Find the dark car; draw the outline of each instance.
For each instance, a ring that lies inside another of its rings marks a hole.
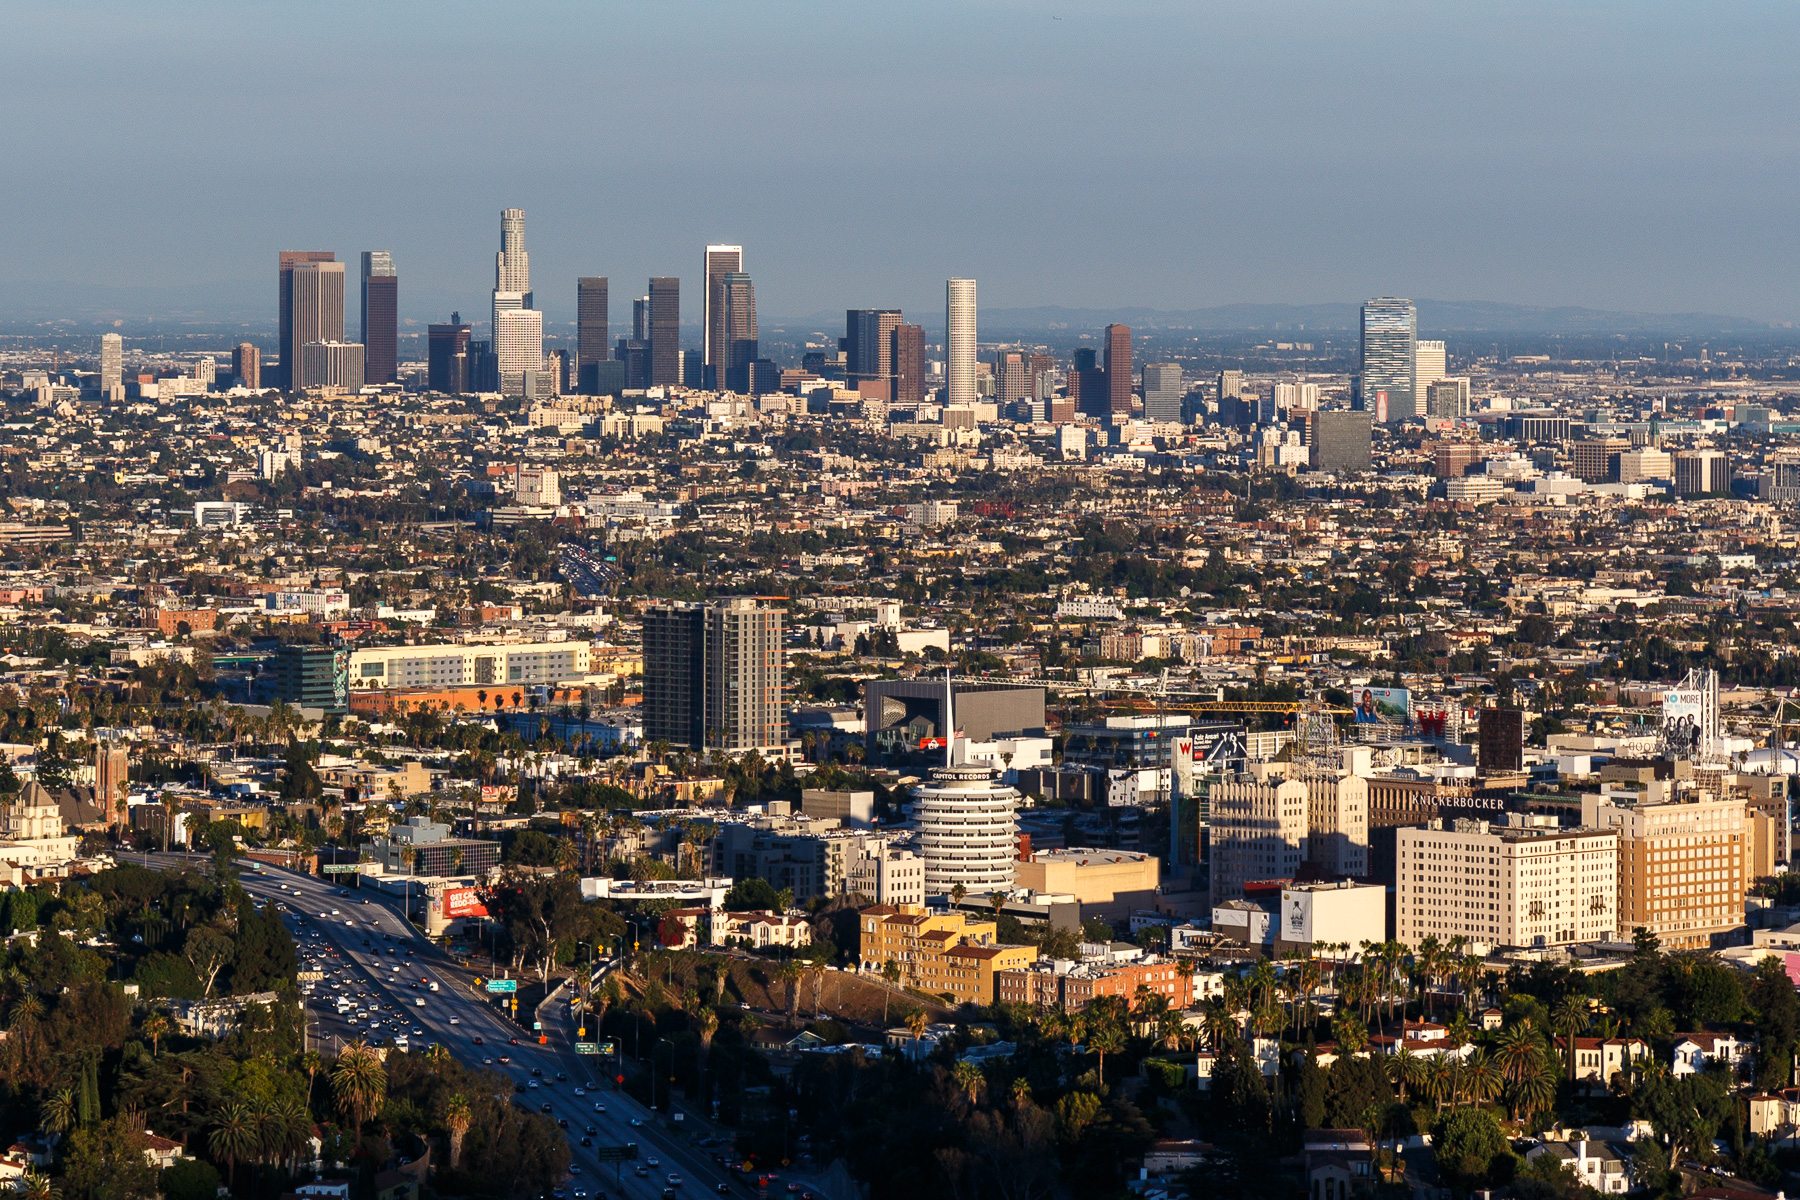
[[[547,1114],[552,1112],[552,1104],[546,1102],[541,1105],[540,1111]]]

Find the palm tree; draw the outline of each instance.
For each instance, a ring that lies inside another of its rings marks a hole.
[[[331,1073],[331,1082],[335,1105],[340,1113],[349,1119],[360,1135],[363,1125],[375,1114],[386,1094],[386,1069],[373,1049],[361,1042],[352,1042],[343,1048]]]
[[[1225,1002],[1216,999],[1208,1002],[1202,1018],[1202,1027],[1209,1046],[1216,1051],[1222,1050],[1227,1042],[1237,1037],[1240,1032],[1237,1021],[1231,1009]]]
[[[311,1134],[312,1119],[308,1106],[295,1097],[285,1096],[276,1100],[269,1108],[258,1114],[258,1138],[262,1154],[268,1160],[290,1166],[297,1161]]]
[[[1368,1032],[1366,1027],[1354,1012],[1341,1011],[1332,1019],[1332,1036],[1342,1055],[1354,1055],[1366,1049],[1368,1042]]]
[[[1010,1089],[1010,1098],[1015,1109],[1021,1109],[1031,1102],[1033,1095],[1029,1082],[1023,1076],[1013,1079]]]
[[[912,1036],[914,1049],[914,1061],[917,1061],[917,1045],[929,1025],[929,1019],[924,1010],[916,1008],[909,1012],[904,1019],[904,1025]]]
[[[44,1132],[54,1134],[66,1134],[75,1127],[78,1117],[78,1106],[73,1089],[69,1087],[62,1087],[49,1096],[40,1105],[40,1127]]]
[[[308,1050],[300,1058],[300,1067],[305,1071],[307,1079],[306,1097],[309,1104],[311,1103],[313,1087],[316,1076],[323,1066],[322,1056],[316,1051]]]
[[[1523,1115],[1528,1121],[1533,1113],[1550,1109],[1554,1105],[1557,1083],[1556,1076],[1549,1066],[1540,1062],[1537,1068],[1517,1081],[1513,1086],[1511,1098],[1515,1116]]]
[[[235,1187],[235,1166],[238,1161],[253,1157],[258,1151],[261,1143],[256,1116],[248,1104],[235,1100],[226,1102],[214,1119],[208,1137],[208,1149],[211,1156],[225,1160],[228,1168],[228,1186]]]
[[[1510,1083],[1516,1083],[1537,1069],[1541,1055],[1541,1046],[1528,1018],[1502,1030],[1495,1040],[1495,1056],[1504,1079]]]
[[[147,1017],[143,1024],[143,1033],[151,1040],[153,1058],[159,1051],[160,1038],[167,1035],[172,1029],[171,1023],[167,1017],[158,1012]]]
[[[701,1008],[695,1019],[695,1029],[701,1045],[701,1069],[703,1080],[709,1064],[711,1046],[719,1027],[719,1019],[716,1010],[710,1007]]]
[[[787,989],[790,1027],[797,1023],[801,978],[805,970],[797,960],[790,958],[783,961],[778,970],[779,977],[784,983]]]
[[[1573,1083],[1576,1076],[1576,1036],[1586,1027],[1590,1014],[1584,997],[1572,992],[1558,1000],[1551,1016],[1551,1025],[1553,1030],[1564,1038],[1566,1060],[1569,1080]]]
[[[473,1111],[467,1098],[460,1093],[453,1093],[445,1102],[444,1119],[449,1138],[449,1161],[452,1171],[458,1167],[464,1139],[473,1122]]]
[[[1089,1034],[1087,1046],[1098,1054],[1098,1071],[1100,1083],[1104,1086],[1104,1076],[1105,1060],[1108,1053],[1114,1053],[1124,1050],[1126,1043],[1124,1029],[1114,1020],[1102,1020]]]
[[[972,1062],[964,1060],[957,1063],[953,1071],[953,1077],[959,1089],[964,1093],[971,1108],[975,1107],[978,1102],[980,1094],[986,1086],[986,1079],[981,1069]]]
[[[1386,1069],[1390,1079],[1395,1085],[1402,1104],[1406,1101],[1409,1086],[1415,1088],[1423,1081],[1424,1073],[1423,1064],[1419,1057],[1403,1046],[1387,1060]]]
[[[1479,1103],[1491,1102],[1502,1090],[1503,1080],[1499,1071],[1484,1051],[1477,1049],[1468,1056],[1463,1065],[1463,1083],[1466,1096],[1469,1100]]]
[[[1448,1103],[1454,1100],[1457,1081],[1457,1073],[1453,1055],[1439,1054],[1432,1057],[1428,1064],[1424,1066],[1424,1083],[1426,1093],[1432,1100],[1439,1111]]]
[[[19,1200],[60,1200],[61,1190],[52,1180],[50,1176],[34,1167],[26,1170],[17,1182]]]

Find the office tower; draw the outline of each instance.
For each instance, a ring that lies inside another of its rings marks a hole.
[[[1723,495],[1729,491],[1728,463],[1725,454],[1718,450],[1697,450],[1673,455],[1674,487],[1676,494],[1683,496]]]
[[[364,385],[366,366],[365,349],[361,344],[338,341],[307,341],[300,346],[301,388],[357,389]]]
[[[643,630],[644,676],[644,724],[646,740],[687,748],[735,752],[778,749],[786,744],[786,720],[783,705],[783,612],[754,598],[733,598],[701,604],[660,603],[646,609]]]
[[[758,330],[754,286],[749,274],[734,270],[721,276],[714,298],[719,310],[713,315],[713,324],[721,339],[714,347],[717,371],[711,385],[746,394],[750,388],[750,366],[758,359]]]
[[[1107,326],[1105,332],[1105,368],[1109,411],[1116,415],[1128,415],[1131,411],[1133,377],[1132,362],[1132,333],[1129,326],[1116,323]]]
[[[1283,778],[1281,764],[1253,763],[1251,773],[1209,786],[1208,846],[1211,869],[1211,901],[1215,904],[1243,898],[1246,883],[1258,880],[1295,878],[1304,863],[1326,876],[1360,877],[1368,871],[1368,779],[1328,770],[1298,778]]]
[[[534,309],[528,257],[524,237],[524,210],[509,207],[502,213],[502,247],[496,257],[495,285],[492,295],[491,337],[498,388],[506,395],[519,395],[536,390],[537,378],[544,368],[542,313]]]
[[[679,335],[679,279],[675,277],[654,277],[649,280],[649,294],[647,298],[647,334],[649,365],[648,386],[679,386],[682,380]]]
[[[974,279],[954,278],[947,281],[946,294],[946,379],[945,402],[950,405],[973,405],[978,399],[976,360],[977,330],[977,285]]]
[[[560,348],[546,352],[542,376],[542,385],[536,394],[541,396],[547,387],[549,395],[560,396],[571,391],[571,381],[569,377],[568,353]]]
[[[1314,414],[1310,447],[1310,460],[1313,468],[1324,472],[1351,473],[1370,470],[1372,458],[1372,413],[1365,411],[1341,410],[1323,410]]]
[[[1273,418],[1278,419],[1292,413],[1318,409],[1320,393],[1318,384],[1302,382],[1274,383],[1272,390]]]
[[[1586,483],[1599,484],[1615,481],[1618,476],[1618,456],[1632,448],[1629,437],[1590,437],[1574,442],[1570,449],[1570,473]]]
[[[1483,776],[1523,770],[1524,715],[1521,709],[1491,707],[1480,709],[1478,729],[1478,764]]]
[[[1241,398],[1244,393],[1245,382],[1243,371],[1238,369],[1227,369],[1219,373],[1217,383],[1218,399],[1221,400]]]
[[[637,339],[620,338],[615,345],[615,360],[621,365],[620,386],[625,389],[640,390],[649,387],[649,350],[647,342]]]
[[[102,335],[100,345],[98,390],[103,399],[115,400],[121,397],[123,388],[122,375],[123,364],[122,353],[122,336],[115,332],[109,332]]]
[[[1113,412],[1106,373],[1100,364],[1096,350],[1089,347],[1080,347],[1074,351],[1067,384],[1068,397],[1074,412],[1102,422],[1108,421]]]
[[[520,307],[531,307],[533,302],[528,253],[525,248],[524,229],[525,214],[523,209],[509,208],[502,212],[502,249],[497,253],[495,291],[520,296]]]
[[[537,378],[544,370],[543,337],[543,319],[541,311],[527,308],[495,310],[493,336],[495,363],[502,393],[509,395],[536,395]]]
[[[260,349],[251,342],[241,342],[233,350],[233,375],[239,385],[252,390],[257,390],[261,387],[260,372]]]
[[[310,386],[321,386],[321,381],[307,377],[305,347],[309,344],[344,344],[345,265],[334,261],[309,261],[295,264],[290,273],[290,324],[288,334],[297,357],[288,377],[290,390],[301,390]],[[362,385],[359,377],[355,386]]]
[[[647,295],[633,300],[633,327],[632,340],[648,345],[650,323],[650,301]]]
[[[331,262],[335,255],[330,251],[317,251],[283,250],[278,253],[279,304],[278,331],[278,359],[274,383],[284,389],[294,388],[294,374],[300,342],[295,340],[293,321],[292,271],[301,264]]]
[[[923,401],[925,394],[925,337],[922,325],[900,323],[895,326],[892,334],[890,357],[893,381],[889,402],[896,405],[915,406]]]
[[[1024,350],[1000,350],[996,353],[994,365],[995,389],[995,402],[1002,406],[1035,399],[1035,388],[1031,373],[1031,357]]]
[[[1611,829],[1571,829],[1526,824],[1523,815],[1513,815],[1503,824],[1437,818],[1422,828],[1401,828],[1397,830],[1396,941],[1415,947],[1428,938],[1445,945],[1464,939],[1479,954],[1498,947],[1528,949],[1611,940],[1619,931],[1619,835]]]
[[[1414,354],[1414,398],[1413,413],[1421,416],[1430,415],[1428,403],[1430,386],[1447,376],[1447,360],[1445,344],[1442,340],[1416,340]]]
[[[1159,423],[1180,423],[1183,419],[1181,409],[1184,390],[1181,366],[1175,363],[1154,363],[1145,365],[1142,370],[1142,388],[1145,420]]]
[[[471,327],[460,321],[460,313],[453,313],[449,323],[433,323],[428,328],[428,365],[427,387],[433,391],[455,394],[470,390],[470,361]]]
[[[384,251],[364,251],[361,262],[361,337],[365,350],[366,382],[374,384],[393,383],[397,378],[397,277],[391,253]]]
[[[1375,422],[1382,424],[1404,420],[1417,415],[1413,409],[1416,325],[1416,309],[1409,299],[1381,297],[1369,300],[1362,308],[1360,382],[1358,392],[1358,407],[1371,413]]]
[[[1420,411],[1422,416],[1443,419],[1461,419],[1469,416],[1471,409],[1470,381],[1465,377],[1443,377],[1432,382],[1425,390],[1425,402]]]
[[[721,290],[726,275],[743,272],[743,254],[741,245],[708,245],[705,250],[702,301],[703,344],[702,349],[703,375],[701,387],[718,388],[726,386],[725,377],[729,369],[729,334],[724,325],[724,300]]]
[[[902,316],[900,310],[878,309],[846,310],[846,382],[853,388],[866,381],[890,381],[894,371],[892,352],[893,331],[901,324]]]
[[[679,378],[682,386],[699,391],[704,386],[705,370],[702,350],[684,349],[679,352]]]
[[[481,393],[494,393],[500,390],[499,378],[492,338],[482,340],[470,340],[467,360],[468,366],[467,391]]]
[[[599,367],[609,356],[608,299],[608,281],[606,277],[579,277],[577,283],[577,392],[590,395],[599,394]]]

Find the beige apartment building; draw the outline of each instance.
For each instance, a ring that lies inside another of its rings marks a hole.
[[[1478,952],[1497,947],[1526,948],[1566,945],[1615,937],[1619,926],[1619,834],[1610,828],[1561,829],[1514,813],[1504,825],[1464,819],[1434,821],[1425,827],[1400,829],[1397,838],[1396,939],[1414,947],[1430,936],[1442,943],[1461,936]]]
[[[1715,799],[1703,793],[1696,799],[1682,799],[1667,781],[1656,781],[1632,798],[1613,794],[1583,796],[1583,825],[1614,829],[1620,837],[1618,918],[1620,935],[1629,936],[1641,927],[1655,935],[1666,948],[1699,948],[1711,945],[1715,936],[1743,927],[1752,854],[1751,829],[1743,799]]]
[[[1369,869],[1369,786],[1367,778],[1343,772],[1320,772],[1304,778],[1283,778],[1291,763],[1254,762],[1247,773],[1209,785],[1209,857],[1211,868],[1211,904],[1242,898],[1246,882],[1293,879],[1305,862],[1336,876],[1365,877]]]

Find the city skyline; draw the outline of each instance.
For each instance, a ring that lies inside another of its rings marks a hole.
[[[19,32],[44,50],[20,67],[19,155],[48,164],[69,153],[69,131],[120,174],[216,146],[281,146],[283,162],[317,151],[344,169],[394,181],[339,205],[263,184],[264,149],[221,165],[208,187],[178,200],[119,185],[51,199],[56,171],[25,177],[17,204],[38,214],[0,285],[0,319],[107,309],[229,318],[266,289],[258,265],[274,245],[387,246],[408,271],[405,319],[417,326],[474,303],[494,207],[515,203],[534,213],[547,320],[572,320],[575,277],[596,272],[627,280],[692,267],[694,248],[723,235],[754,249],[764,319],[880,304],[923,310],[943,277],[979,276],[993,308],[1350,301],[1387,292],[1666,313],[1701,311],[1780,321],[1800,318],[1785,270],[1796,241],[1781,198],[1795,190],[1794,82],[1778,55],[1800,29],[1800,13],[1762,4],[1688,23],[1673,7],[1639,6],[1622,22],[1608,5],[1449,17],[1411,4],[1349,15],[1313,5],[1250,9],[1137,4],[1111,24],[1076,6],[992,5],[966,15],[964,35],[946,52],[931,23],[781,5],[718,15],[701,43],[752,53],[789,43],[863,56],[872,84],[847,99],[826,79],[744,84],[735,94],[733,136],[698,114],[717,110],[726,82],[701,82],[655,122],[582,121],[557,68],[600,43],[610,47],[604,114],[699,23],[697,15],[545,7],[495,47],[478,20],[424,28],[394,15],[327,6],[346,34],[393,47],[395,101],[369,106],[367,85],[332,87],[354,62],[308,53],[333,23],[193,3],[171,10],[19,13]],[[1386,37],[1430,68],[1398,103],[1407,136],[1347,143],[1352,113],[1381,99],[1356,54]],[[152,139],[106,70],[163,53],[207,87],[248,95],[242,106],[172,96],[141,108],[169,114]],[[1042,190],[967,162],[1002,129],[1026,152],[1078,155],[1089,168]],[[521,108],[480,104],[513,59],[528,56],[546,88]],[[307,124],[267,100],[302,60],[324,76]],[[855,134],[892,95],[911,113],[873,155]],[[1207,86],[1171,92],[1158,81],[1209,46]],[[1034,65],[1078,52],[1091,69],[1049,81]],[[760,130],[807,128],[806,140],[774,153]],[[59,65],[78,56],[100,66],[72,90]],[[286,46],[277,60],[225,52],[238,43]],[[491,149],[474,169],[445,143]],[[740,181],[727,202],[709,181],[725,171]],[[1130,190],[1080,184],[1082,178],[1135,180]]]

